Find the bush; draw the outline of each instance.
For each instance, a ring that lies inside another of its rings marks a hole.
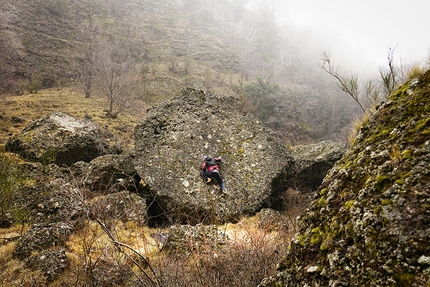
[[[26,179],[22,176],[22,171],[17,167],[13,165],[11,160],[5,155],[1,154],[0,157],[0,227],[9,227],[14,221],[14,209],[19,210],[13,207],[14,201],[14,197],[20,186]],[[20,215],[23,213],[16,213]]]

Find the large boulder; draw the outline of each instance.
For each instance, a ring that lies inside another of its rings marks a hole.
[[[290,246],[288,253],[279,266],[279,274],[263,281],[260,286],[429,286],[430,280],[430,103],[430,70],[423,75],[410,81],[396,90],[368,121],[361,128],[358,135],[344,156],[330,172],[318,190],[318,196],[311,204],[306,213],[301,216],[299,223],[300,230]]]
[[[276,135],[253,116],[245,113],[237,98],[233,97],[223,97],[203,90],[185,89],[176,97],[149,110],[146,117],[139,122],[135,129],[135,147],[136,151],[135,168],[154,197],[153,204],[149,211],[163,213],[169,218],[189,223],[204,222],[220,222],[234,220],[246,214],[254,214],[264,207],[272,207],[279,203],[278,195],[286,190],[289,182],[295,175],[293,159],[289,152]],[[221,173],[226,183],[228,194],[223,197],[216,182],[208,185],[200,178],[200,167],[203,155],[222,156]]]
[[[293,147],[291,151],[295,161],[297,172],[297,183],[302,191],[313,191],[317,189],[330,169],[333,167],[336,162],[342,158],[347,148],[347,144],[330,141],[323,141],[318,143],[309,145],[304,145]]]
[[[55,163],[58,165],[70,165],[78,161],[84,161],[88,162],[97,157],[109,153],[110,150],[108,142],[104,140],[98,127],[94,122],[88,119],[79,119],[61,112],[55,112],[45,117],[30,123],[21,133],[14,136],[9,139],[5,146],[5,150],[16,153],[29,161],[41,162],[42,164]]]

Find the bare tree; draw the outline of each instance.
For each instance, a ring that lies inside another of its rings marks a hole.
[[[96,66],[97,76],[97,84],[106,98],[108,103],[107,116],[110,117],[116,117],[119,113],[123,112],[132,106],[135,98],[137,81],[137,76],[136,66],[132,61],[128,51],[124,45],[118,40],[110,38],[101,42],[97,50],[97,62]]]
[[[357,75],[345,76],[341,75],[332,63],[329,55],[325,52],[322,53],[321,64],[320,63],[321,68],[336,79],[341,89],[352,97],[360,107],[364,113],[366,113],[365,106],[361,101],[361,99],[367,99],[371,105],[375,105],[383,99],[387,97],[397,88],[400,83],[405,81],[408,68],[406,65],[395,65],[394,60],[394,53],[397,46],[389,49],[387,56],[388,64],[387,68],[380,67],[379,72],[379,78],[373,81],[371,79],[362,85],[359,84],[358,77]]]
[[[88,4],[86,8],[87,10],[87,21],[84,21],[80,31],[82,44],[79,47],[76,54],[76,61],[74,67],[78,82],[80,83],[85,93],[85,97],[88,98],[91,96],[94,81],[96,61],[96,51],[98,44],[97,42],[100,40],[101,30],[98,24],[94,18],[94,7]]]
[[[391,94],[398,85],[401,80],[401,73],[400,68],[396,67],[394,63],[394,53],[397,46],[397,45],[393,48],[389,48],[389,50],[387,56],[388,64],[388,68],[380,68],[379,71],[380,80],[385,92],[387,96]]]
[[[366,111],[360,100],[360,93],[358,80],[358,76],[354,75],[348,76],[343,76],[338,72],[337,68],[334,67],[329,54],[325,52],[322,53],[321,61],[322,63],[320,64],[321,68],[336,79],[341,90],[350,95],[359,106],[366,115]]]

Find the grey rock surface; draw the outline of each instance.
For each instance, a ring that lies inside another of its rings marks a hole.
[[[72,179],[91,191],[95,194],[108,194],[126,190],[133,192],[138,192],[140,179],[133,165],[133,160],[134,156],[132,152],[115,155],[106,155],[98,157],[88,163],[80,161],[74,164],[70,167],[70,175]]]
[[[110,150],[108,142],[104,140],[98,127],[94,122],[88,119],[79,119],[61,112],[55,112],[40,119],[32,122],[19,134],[15,135],[9,139],[5,146],[6,151],[17,153],[25,159],[29,161],[40,162],[44,164],[55,163],[58,165],[70,165],[78,161],[84,161],[88,162],[97,157],[109,153]]]
[[[287,188],[289,180],[293,179],[295,174],[293,158],[277,136],[252,115],[245,114],[237,98],[229,96],[223,96],[200,90],[184,89],[176,97],[149,110],[146,116],[135,127],[135,146],[136,152],[135,167],[143,181],[148,187],[161,210],[171,218],[183,222],[219,222],[235,220],[246,214],[254,214],[264,207],[270,207],[277,204],[276,197]],[[218,184],[214,182],[208,185],[200,178],[200,168],[203,155],[221,156],[223,160],[220,164],[221,174],[225,181],[228,194],[222,197]]]
[[[329,141],[323,141],[318,143],[309,145],[304,145],[293,147],[291,151],[295,161],[297,172],[297,177],[298,185],[301,189],[306,190],[315,191],[319,186],[328,172],[334,165],[337,161],[341,159],[347,149],[347,145],[344,143]]]
[[[430,70],[425,73],[409,81],[395,90],[370,118],[364,122],[357,136],[343,157],[330,171],[317,191],[318,195],[299,220],[299,231],[289,247],[288,252],[278,267],[278,274],[262,281],[260,287],[290,286],[428,286],[430,279],[428,260],[430,256],[430,106],[429,98],[430,88]]]

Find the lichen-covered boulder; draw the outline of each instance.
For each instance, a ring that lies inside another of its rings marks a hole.
[[[333,167],[336,162],[341,159],[347,149],[347,145],[344,143],[329,141],[323,141],[318,143],[309,145],[304,145],[293,147],[291,151],[295,161],[297,172],[297,183],[303,191],[316,190],[322,182],[328,171]]]
[[[35,224],[18,240],[14,250],[13,255],[16,258],[23,260],[28,257],[33,253],[37,253],[54,247],[63,247],[69,235],[73,232],[74,228],[70,223],[60,222],[55,223],[45,224]]]
[[[25,159],[29,161],[41,162],[42,164],[55,163],[58,165],[70,165],[78,161],[84,161],[88,162],[97,157],[109,153],[110,150],[108,142],[104,140],[98,127],[94,122],[88,119],[79,119],[61,112],[56,112],[40,119],[32,122],[19,134],[15,135],[9,139],[5,146],[6,151],[17,153]]]
[[[135,129],[135,147],[136,151],[135,168],[153,196],[158,208],[152,206],[149,210],[166,213],[167,218],[187,223],[206,222],[219,222],[235,220],[246,214],[254,214],[264,207],[270,207],[279,203],[276,197],[287,189],[288,183],[295,175],[293,159],[289,152],[276,135],[251,115],[245,114],[237,98],[228,96],[223,97],[207,91],[189,89],[185,89],[176,97],[149,110],[145,118],[140,121]],[[228,194],[223,197],[217,183],[206,184],[200,177],[200,170],[202,155],[221,156],[223,160],[220,164],[221,174],[225,181]]]
[[[55,247],[55,248],[44,250],[39,253],[33,254],[29,258],[25,260],[25,266],[32,269],[36,269],[41,271],[48,282],[52,282],[61,275],[66,268],[68,261],[66,254],[65,249],[60,247]]]
[[[47,224],[59,222],[67,222],[75,226],[79,226],[87,215],[85,207],[79,199],[69,191],[75,188],[61,179],[56,179],[45,185],[39,185],[27,190],[25,197],[30,198],[25,206],[29,213],[29,218],[32,223],[43,223]]]
[[[92,191],[95,195],[100,194],[108,194],[126,190],[133,192],[138,192],[140,179],[133,165],[134,153],[131,152],[115,155],[106,155],[98,157],[88,163],[80,161],[72,165],[69,170],[71,178],[80,185]]]
[[[318,196],[299,220],[300,230],[279,267],[279,274],[263,281],[260,286],[430,286],[430,280],[430,179],[430,70],[428,72],[408,82],[393,93],[368,121],[363,124],[358,135],[344,156],[330,172],[318,190]]]

